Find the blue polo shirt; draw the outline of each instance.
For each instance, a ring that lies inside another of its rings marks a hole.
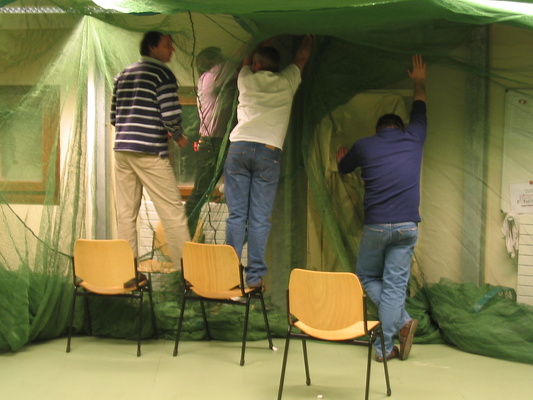
[[[420,198],[420,177],[423,146],[426,138],[427,122],[425,101],[418,100],[413,102],[409,125],[403,130],[395,128],[385,128],[378,131],[375,135],[358,140],[338,164],[338,169],[341,174],[349,173],[361,166],[361,173],[365,188],[364,203],[364,224],[398,223],[403,222],[420,222],[419,208]]]

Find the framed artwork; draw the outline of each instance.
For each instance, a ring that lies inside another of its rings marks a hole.
[[[22,204],[44,204],[47,192],[53,194],[53,204],[58,203],[59,176],[59,89],[55,86],[46,86],[38,90],[29,85],[3,85],[0,91],[0,192],[9,203]]]

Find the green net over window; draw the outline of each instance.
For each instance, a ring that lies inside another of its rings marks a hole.
[[[139,58],[139,43],[143,33],[154,29],[172,35],[176,51],[169,65],[178,79],[189,145],[186,149],[172,148],[172,162],[184,200],[190,197],[199,173],[209,171],[204,188],[189,211],[189,228],[198,241],[224,243],[225,214],[223,168],[229,133],[235,121],[236,95],[235,74],[244,56],[260,41],[274,36],[284,64],[289,64],[304,34],[315,34],[313,52],[294,101],[291,120],[282,155],[282,173],[274,208],[267,257],[269,272],[266,279],[270,323],[275,335],[285,334],[285,292],[290,271],[295,267],[333,271],[354,271],[362,225],[362,182],[357,173],[339,176],[334,155],[339,146],[350,146],[358,139],[372,134],[377,117],[389,111],[408,118],[413,88],[407,73],[413,53],[422,53],[427,64],[428,130],[422,170],[420,239],[416,247],[407,310],[420,321],[416,343],[450,343],[468,352],[533,363],[533,284],[532,195],[533,110],[533,2],[480,0],[266,1],[82,0],[18,1],[0,0],[0,347],[0,351],[14,351],[31,342],[63,336],[66,332],[72,293],[72,249],[76,238],[115,238],[113,130],[108,119],[114,75]],[[198,59],[203,49],[218,48],[226,66],[220,77],[225,88],[220,101],[230,113],[212,164],[200,163],[193,143],[199,140]],[[182,289],[180,272],[153,274],[159,335],[174,338]],[[130,321],[136,310],[128,301],[92,301],[93,334],[112,337],[135,337]],[[210,306],[213,338],[241,341],[240,317],[229,306]],[[165,257],[150,247],[157,220],[146,199],[138,221],[147,240],[139,258]],[[193,307],[186,313],[185,339],[202,339],[203,333],[199,311]],[[259,310],[253,310],[250,339],[265,339]],[[88,332],[81,307],[75,323],[76,334]],[[152,335],[147,324],[145,337]]]

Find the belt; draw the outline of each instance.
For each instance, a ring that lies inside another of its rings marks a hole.
[[[236,144],[241,143],[248,144],[256,146],[263,146],[271,150],[280,150],[281,152],[281,149],[275,146],[263,143],[258,142],[244,141],[238,141],[234,142],[231,142],[231,144]]]
[[[220,142],[224,139],[222,138],[206,136],[202,136],[198,141],[200,143],[218,142]]]

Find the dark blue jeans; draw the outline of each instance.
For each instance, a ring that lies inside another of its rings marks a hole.
[[[271,226],[270,218],[276,194],[279,179],[281,150],[260,143],[239,141],[231,143],[225,165],[225,194],[229,212],[226,228],[226,243],[234,247],[240,259],[246,238],[248,242],[248,265],[246,269],[246,280],[249,285],[258,284],[267,271],[267,267],[264,257]]]

